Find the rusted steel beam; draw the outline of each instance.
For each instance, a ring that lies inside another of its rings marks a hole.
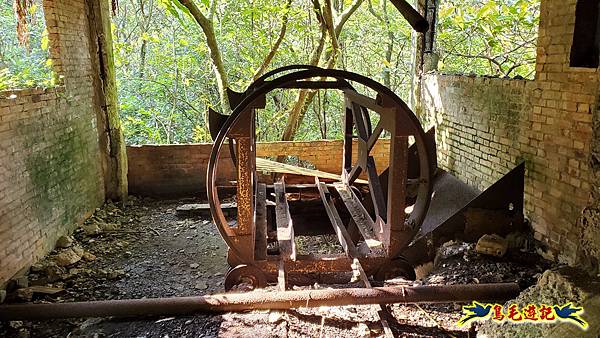
[[[293,225],[285,192],[285,186],[283,180],[274,184],[276,203],[275,209],[276,213],[277,235],[281,259],[286,260],[296,260],[296,252]]]
[[[152,315],[189,315],[202,312],[220,312],[274,309],[284,310],[293,308],[310,307],[402,303],[436,303],[480,301],[504,301],[517,296],[520,290],[516,283],[499,283],[497,284],[482,284],[435,286],[391,287],[308,290],[277,292],[249,292],[237,294],[232,293],[192,297],[156,298],[64,303],[10,305],[0,306],[0,321],[19,320],[39,320],[64,318],[107,317],[128,317]]]
[[[379,310],[377,310],[377,313],[383,328],[385,337],[388,338],[393,338],[394,336],[390,326],[386,318],[390,315],[387,309],[384,304],[378,304]],[[362,267],[359,260],[355,258],[351,267],[358,272],[359,276],[358,276],[363,284],[367,288],[373,288],[369,280],[367,275]]]
[[[256,199],[255,218],[256,235],[255,236],[255,246],[254,250],[255,256],[255,260],[265,260],[267,256],[267,214],[266,191],[266,185],[263,183],[259,183],[258,186]]]
[[[334,183],[334,186],[338,192],[350,214],[364,238],[367,245],[371,250],[373,254],[380,256],[383,255],[383,250],[382,243],[378,238],[376,233],[382,229],[376,229],[376,225],[358,198],[353,192],[349,186],[343,183]]]
[[[326,184],[319,181],[318,177],[315,177],[315,181],[318,188],[323,203],[328,216],[340,243],[348,257],[359,257],[359,253],[341,219],[332,199]]]

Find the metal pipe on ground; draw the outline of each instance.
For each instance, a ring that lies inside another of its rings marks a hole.
[[[405,286],[379,287],[367,289],[361,288],[306,290],[277,292],[257,291],[235,294],[222,294],[192,297],[157,298],[42,304],[25,304],[0,306],[0,321],[17,320],[42,320],[64,318],[107,317],[134,317],[152,315],[156,316],[167,315],[188,315],[205,312],[222,312],[275,309],[281,310],[304,307],[402,303],[435,303],[481,301],[504,301],[515,297],[521,291],[517,283],[498,283],[494,284],[447,285],[433,286]]]

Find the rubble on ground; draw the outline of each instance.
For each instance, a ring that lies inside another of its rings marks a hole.
[[[28,287],[12,290],[8,296],[8,302],[62,302],[152,297],[190,296],[223,292],[223,282],[227,269],[226,257],[227,247],[209,218],[197,216],[181,217],[175,209],[182,204],[198,203],[196,200],[161,201],[134,198],[125,206],[108,203],[98,210],[69,238],[73,240],[66,248],[58,247],[45,258],[32,266],[27,277]],[[113,320],[109,319],[79,320],[60,320],[49,322],[23,322],[18,329],[8,329],[0,324],[0,336],[18,337],[20,333],[27,332],[32,336],[88,337],[110,335],[116,332],[129,336],[143,336],[147,332],[155,332],[157,336],[192,336],[196,337],[235,334],[261,336],[266,332],[292,336],[333,336],[340,337],[379,336],[383,333],[373,306],[346,306],[291,310],[279,313],[260,311],[222,315],[201,315],[160,319]],[[411,285],[504,282],[516,281],[525,286],[532,285],[549,264],[520,246],[512,247],[504,257],[500,258],[475,253],[475,244],[449,241],[440,249],[432,272],[416,281],[400,281]],[[455,325],[461,316],[461,304],[396,304],[388,306],[396,320],[391,324],[397,335],[411,337],[467,337],[469,328]],[[325,235],[315,238],[298,236],[300,249],[308,253],[340,252],[335,235]],[[325,286],[314,285],[309,288],[321,288]],[[347,285],[326,287],[347,287]]]
[[[510,305],[516,304],[520,309],[530,304],[563,305],[570,302],[577,306],[581,306],[585,311],[581,317],[589,323],[588,329],[584,331],[577,326],[566,322],[556,322],[545,324],[533,323],[522,323],[516,324],[506,321],[499,323],[491,321],[484,322],[479,328],[477,337],[488,338],[520,337],[524,338],[553,337],[557,338],[572,337],[600,337],[600,281],[572,268],[563,267],[545,271],[536,284],[523,291],[518,297],[505,303],[504,310]]]

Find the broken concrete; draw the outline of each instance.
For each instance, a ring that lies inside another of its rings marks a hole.
[[[82,257],[84,253],[83,249],[78,246],[73,246],[75,247],[64,249],[58,254],[54,257],[57,265],[63,267],[72,265],[78,262]]]
[[[56,248],[67,248],[73,245],[73,239],[69,236],[63,236],[59,237],[56,243]]]

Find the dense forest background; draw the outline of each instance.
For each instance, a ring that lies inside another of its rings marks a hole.
[[[185,0],[121,0],[112,22],[120,108],[126,139],[129,144],[208,142],[207,107],[226,113],[229,108],[222,98],[223,86],[241,92],[258,76],[268,70],[291,64],[311,64],[354,71],[383,83],[410,104],[415,38],[411,28],[388,0],[253,0],[249,1]],[[440,0],[434,58],[440,72],[530,78],[534,76],[539,5],[538,1],[516,0]],[[273,92],[268,98],[266,109],[260,112],[257,122],[258,139],[263,141],[301,139],[341,138],[341,96],[335,91],[285,91]],[[48,61],[47,43],[41,3],[27,9],[28,41],[18,41],[16,18],[13,0],[0,0],[0,90],[36,86],[53,86],[57,82]]]

